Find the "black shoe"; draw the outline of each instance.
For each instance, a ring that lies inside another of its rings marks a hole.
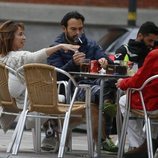
[[[147,142],[145,139],[145,142],[139,147],[124,154],[124,158],[148,158]],[[152,138],[153,147],[153,151],[154,155],[158,146],[158,144],[157,140],[153,139]]]
[[[124,154],[123,158],[148,158],[148,153],[146,152],[142,153],[134,153],[130,154],[126,153]]]

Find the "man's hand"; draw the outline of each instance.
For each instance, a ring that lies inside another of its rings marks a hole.
[[[101,67],[105,69],[108,64],[107,60],[104,58],[100,58],[98,61],[101,66]]]
[[[115,84],[118,89],[120,86],[120,84],[123,79],[121,78],[119,79],[118,80],[116,84]]]
[[[85,60],[85,54],[82,52],[80,52],[76,51],[73,56],[73,60],[76,65],[80,65],[80,62],[81,64],[84,58]]]

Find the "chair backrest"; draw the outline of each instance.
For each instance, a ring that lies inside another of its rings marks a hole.
[[[57,108],[58,103],[58,99],[57,80],[57,74],[53,66],[51,66],[44,64],[37,64],[33,63],[35,64],[27,64],[23,66],[25,80],[28,93],[29,103],[29,110],[39,112],[51,114],[52,113],[59,113],[58,106]]]
[[[158,75],[154,75],[145,80],[141,87],[139,88],[129,88],[127,91],[127,103],[130,103],[131,101],[131,96],[133,92],[138,92],[140,97],[141,102],[144,113],[145,113],[146,115],[148,110],[150,113],[151,109],[150,111],[148,106],[147,108],[147,106],[144,99],[145,99],[145,93],[143,93],[143,90],[146,89],[144,88],[148,86],[149,87],[150,85],[150,88],[154,87],[158,85]],[[132,108],[132,112],[134,112],[134,113],[139,115],[143,115],[145,114],[141,113],[141,111],[133,109]]]
[[[8,68],[5,64],[1,63],[0,64],[0,105],[4,107],[2,108],[13,110],[14,108],[14,111],[19,109],[17,107],[16,104],[15,99],[11,97],[9,92],[8,85]]]

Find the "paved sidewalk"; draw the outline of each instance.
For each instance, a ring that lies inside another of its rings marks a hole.
[[[49,152],[41,151],[40,153],[36,153],[33,151],[32,132],[30,131],[25,131],[23,137],[22,141],[18,155],[12,156],[11,154],[7,153],[6,152],[7,147],[11,139],[11,138],[13,131],[14,130],[10,130],[5,134],[0,128],[0,158],[57,158],[57,154]],[[66,153],[64,157],[67,158],[79,158],[88,157],[87,154],[87,138],[85,133],[74,133],[73,131],[72,138],[72,147],[73,151],[70,153]],[[110,155],[102,152],[101,157],[112,158],[116,158],[116,155]],[[112,138],[116,140],[116,136],[112,136]],[[42,132],[42,137],[43,139],[44,135]]]

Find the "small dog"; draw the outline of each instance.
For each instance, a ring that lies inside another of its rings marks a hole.
[[[43,124],[43,128],[45,132],[46,138],[55,137],[59,140],[59,133],[60,133],[58,128],[58,124],[57,120],[53,119],[49,119]]]
[[[56,138],[57,141],[60,142],[60,138],[59,136],[61,133],[60,129],[59,131],[58,121],[55,119],[48,119],[43,125],[43,127],[45,131],[46,136],[47,138],[52,137]],[[98,112],[99,114],[98,106],[94,104],[91,104],[91,111],[93,116],[92,119],[92,125],[93,137],[95,145],[98,143],[98,123],[99,117]],[[85,122],[86,118],[85,114],[83,114],[82,118],[70,118],[70,122],[68,131],[67,136],[67,138],[65,146],[69,148],[70,148],[71,140],[71,135],[72,129],[81,124]],[[106,138],[105,127],[105,120],[103,116],[102,129],[102,136],[104,140]],[[63,125],[63,120],[62,123]]]
[[[43,146],[41,148],[46,151],[58,152],[59,146],[59,135],[60,133],[58,127],[58,123],[56,119],[49,119],[43,124],[43,128],[45,132],[46,137],[42,142]]]

